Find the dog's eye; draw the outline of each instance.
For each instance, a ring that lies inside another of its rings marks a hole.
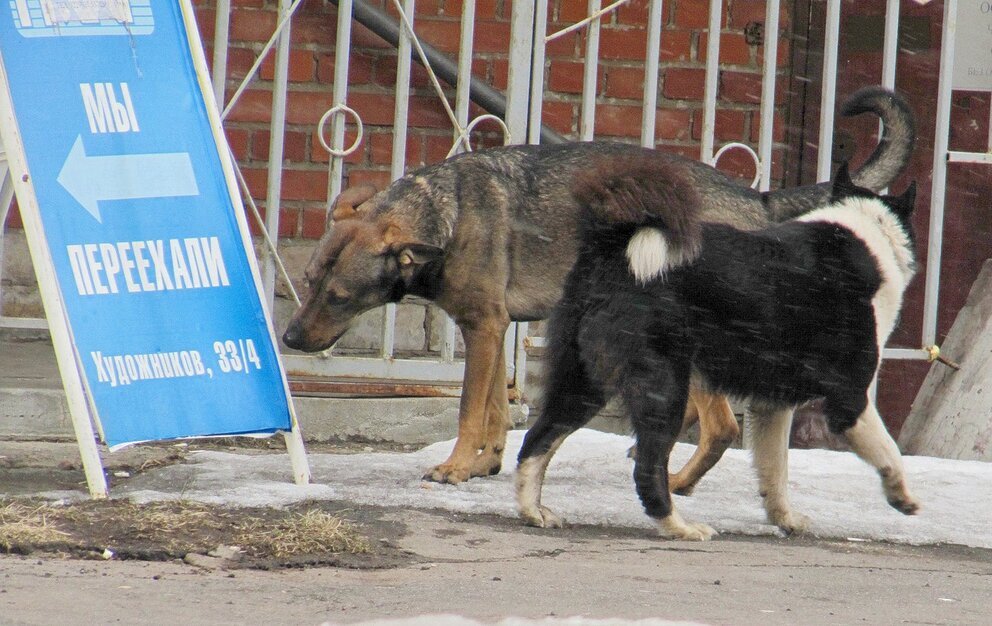
[[[336,306],[347,304],[350,299],[348,295],[340,291],[332,291],[334,290],[328,292],[326,300],[329,305]]]

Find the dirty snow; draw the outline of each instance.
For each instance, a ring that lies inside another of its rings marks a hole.
[[[208,451],[191,453],[188,463],[155,469],[141,474],[112,493],[141,501],[185,498],[210,503],[249,506],[280,506],[308,499],[350,500],[361,504],[443,509],[467,513],[486,513],[516,518],[513,469],[524,431],[510,431],[502,474],[457,485],[434,484],[419,479],[425,470],[445,460],[454,442],[441,442],[411,453],[309,454],[313,483],[302,487],[292,483],[288,455],[250,455]],[[947,543],[992,549],[992,464],[921,457],[905,457],[909,486],[924,506],[919,515],[907,517],[886,505],[876,473],[853,454],[823,450],[790,450],[790,491],[795,509],[812,517],[811,532],[823,538],[890,541],[917,545]],[[626,457],[632,438],[583,429],[566,439],[549,466],[542,501],[572,524],[654,528],[638,502],[631,479],[632,461]],[[729,449],[717,466],[702,480],[692,497],[675,496],[676,505],[686,519],[706,522],[722,533],[774,536],[779,530],[766,523],[747,451]],[[672,467],[681,467],[695,448],[679,443],[673,453]]]

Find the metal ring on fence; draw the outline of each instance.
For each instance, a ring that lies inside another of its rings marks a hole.
[[[322,147],[331,155],[337,157],[345,157],[357,150],[363,138],[363,124],[358,113],[343,103],[335,106],[325,112],[318,122],[318,139]],[[324,137],[324,128],[326,123],[330,117],[339,112],[343,112],[349,115],[354,119],[357,126],[357,136],[352,145],[345,149],[336,149],[329,146]]]
[[[761,177],[761,162],[759,157],[755,151],[748,145],[738,142],[731,142],[721,147],[711,159],[711,165],[715,167],[723,153],[733,148],[739,148],[748,152],[754,161],[755,165],[755,174],[750,187],[756,188]]]
[[[447,156],[449,157],[453,155],[461,144],[467,151],[471,152],[472,148],[468,138],[475,126],[482,121],[489,120],[494,120],[501,128],[504,139],[504,145],[509,144],[510,132],[504,120],[496,115],[487,113],[474,118],[465,128],[453,145]]]

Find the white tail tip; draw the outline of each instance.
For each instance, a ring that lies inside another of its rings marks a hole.
[[[632,274],[639,283],[645,284],[662,276],[670,265],[670,254],[669,245],[663,232],[658,228],[639,228],[629,241],[626,252]]]

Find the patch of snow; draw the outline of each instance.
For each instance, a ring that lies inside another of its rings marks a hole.
[[[458,485],[443,485],[420,480],[424,471],[446,459],[454,442],[441,442],[412,453],[308,454],[313,482],[305,487],[293,484],[287,455],[243,455],[221,452],[194,452],[189,463],[154,469],[133,478],[114,493],[140,501],[183,499],[237,506],[279,506],[310,499],[350,500],[361,504],[440,509],[516,517],[513,469],[524,431],[509,432],[503,470],[498,476],[474,479]],[[811,533],[823,538],[888,541],[918,545],[947,543],[992,549],[992,463],[905,456],[909,488],[923,503],[917,516],[904,516],[886,504],[877,473],[852,453],[823,450],[789,450],[790,493],[795,510],[812,517]],[[626,457],[632,438],[583,429],[566,439],[548,468],[542,501],[569,523],[654,529],[636,497],[632,480],[633,462]],[[720,532],[756,535],[779,535],[778,529],[766,522],[748,452],[731,448],[700,483],[691,497],[675,496],[676,507],[686,519],[708,523]],[[695,449],[689,444],[676,444],[670,467],[680,468]]]

